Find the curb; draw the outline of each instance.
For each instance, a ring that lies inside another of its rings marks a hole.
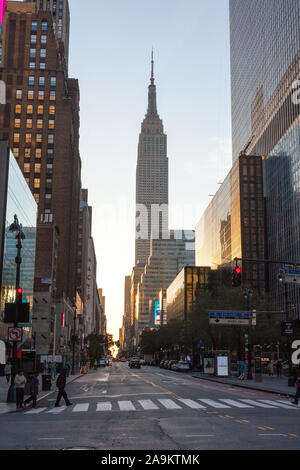
[[[293,393],[283,391],[269,390],[271,389],[262,388],[254,387],[256,386],[245,385],[237,383],[228,382],[220,380],[215,380],[211,378],[205,377],[201,377],[193,375],[192,376],[193,378],[197,378],[197,379],[210,381],[215,383],[219,383],[228,385],[247,389],[274,394],[278,395],[282,395],[286,396],[293,397],[295,396],[295,392]]]

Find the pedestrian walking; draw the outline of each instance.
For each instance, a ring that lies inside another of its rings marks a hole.
[[[247,365],[245,361],[241,361],[240,366],[240,374],[239,378],[240,380],[244,380],[245,379],[245,375],[247,370]]]
[[[4,374],[6,377],[7,383],[9,383],[11,376],[12,367],[10,362],[8,361],[5,366],[4,369]]]
[[[26,405],[30,403],[32,400],[32,407],[35,408],[36,408],[37,396],[38,396],[39,388],[39,382],[38,378],[39,372],[37,371],[35,371],[31,379],[30,390],[30,397],[28,398],[24,401],[24,405]]]
[[[270,361],[268,365],[268,370],[269,376],[274,376],[274,366],[272,361]]]
[[[24,396],[25,386],[27,382],[27,380],[22,370],[19,370],[17,374],[14,379],[14,383],[16,387],[16,408],[19,409],[24,408],[23,402],[24,400]]]
[[[278,360],[276,364],[277,377],[281,377],[282,375],[282,364],[280,360]]]
[[[55,405],[55,407],[59,407],[61,398],[63,397],[67,406],[73,405],[72,404],[69,400],[67,394],[65,390],[67,373],[67,366],[65,366],[65,367],[57,378],[56,385],[59,391],[57,397]]]
[[[70,365],[67,363],[66,362],[65,368],[66,372],[66,376],[69,377],[70,371]]]
[[[297,369],[296,374],[296,392],[293,403],[297,405],[300,397],[300,369]]]
[[[56,363],[52,363],[51,366],[51,373],[52,379],[55,379],[56,377]]]

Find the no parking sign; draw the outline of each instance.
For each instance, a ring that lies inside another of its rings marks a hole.
[[[16,327],[11,327],[9,328],[8,329],[8,340],[14,342],[14,341],[18,342],[22,341],[22,328]]]

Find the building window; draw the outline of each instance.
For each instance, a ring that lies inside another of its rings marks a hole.
[[[56,92],[54,91],[50,91],[50,101],[55,101],[56,99]]]
[[[53,120],[49,120],[49,129],[54,129],[55,127],[55,121]]]
[[[42,152],[40,148],[37,148],[35,154],[35,158],[36,158],[40,159],[42,155],[41,152]]]
[[[36,141],[37,143],[41,143],[42,141],[42,134],[36,134]]]
[[[34,188],[36,189],[40,188],[40,179],[38,178],[34,178]]]
[[[50,105],[49,108],[49,113],[50,115],[54,115],[55,113],[55,106],[54,105]]]
[[[29,76],[28,79],[28,85],[30,86],[34,86],[35,81],[35,77],[33,76]]]
[[[37,31],[37,21],[32,21],[31,28],[32,31]]]
[[[27,114],[33,114],[33,105],[27,105]]]
[[[43,114],[44,110],[44,106],[43,105],[39,105],[37,109],[37,113],[39,114]]]
[[[32,127],[32,119],[27,119],[26,122],[26,128],[31,129]]]
[[[31,156],[31,148],[25,148],[25,152],[24,154],[25,158],[30,158]]]
[[[17,118],[16,118],[14,123],[14,127],[16,128],[20,128],[21,120]]]
[[[42,23],[42,31],[47,31],[48,27],[48,25],[47,20],[43,20]]]
[[[15,158],[18,158],[19,156],[19,148],[15,147],[17,148],[13,148],[13,153]]]
[[[34,197],[36,201],[36,203],[39,203],[39,194],[34,194]]]
[[[19,143],[20,141],[20,134],[18,133],[14,133],[14,141],[15,143]]]
[[[48,193],[49,194],[45,194],[45,198],[47,199],[51,199],[52,197],[52,195]]]
[[[37,127],[38,129],[42,129],[43,127],[43,120],[39,119],[37,121]]]
[[[31,37],[31,44],[36,44],[37,42],[37,35],[36,34],[32,34]]]
[[[56,85],[56,77],[51,77],[50,80],[50,86],[55,87]]]
[[[30,143],[32,142],[32,134],[28,133],[26,133],[25,139],[25,143],[29,144]]]
[[[31,69],[35,69],[36,65],[36,63],[34,62],[30,62],[29,65],[30,70]]]
[[[46,58],[46,49],[45,48],[41,48],[40,51],[40,58]]]
[[[36,49],[34,48],[30,48],[30,58],[36,58]]]
[[[38,94],[38,100],[44,100],[44,91],[39,91]]]
[[[46,66],[47,65],[43,62],[41,62],[40,65],[40,70],[45,70]]]
[[[49,144],[53,144],[54,142],[54,135],[53,134],[49,134],[48,137],[48,142]]]
[[[22,90],[16,90],[16,99],[22,99]]]
[[[24,163],[24,172],[26,173],[30,173],[30,163]]]
[[[41,35],[41,44],[47,44],[47,35]]]
[[[21,112],[22,107],[20,106],[22,105],[18,104],[15,106],[15,114],[20,114]]]
[[[45,84],[45,77],[39,77],[39,86],[44,86]]]
[[[41,169],[41,164],[39,163],[35,163],[34,168],[34,172],[36,173],[40,173]]]
[[[33,100],[34,98],[34,91],[32,90],[28,90],[28,100]]]

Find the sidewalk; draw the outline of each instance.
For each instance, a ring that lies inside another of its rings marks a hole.
[[[1,414],[16,410],[16,403],[6,403],[8,389],[10,384],[7,384],[6,377],[0,377],[0,414]],[[55,384],[56,380],[55,378],[52,382],[52,386],[50,391],[41,391],[42,387],[42,377],[43,376],[39,375],[39,380],[40,384],[39,389],[40,391],[38,396],[37,403],[46,397],[56,392],[56,388]],[[78,374],[70,375],[67,379],[67,385],[72,382],[83,375],[79,373]]]
[[[263,375],[262,378],[262,382],[256,382],[254,375],[252,380],[246,380],[248,379],[241,380],[236,377],[232,376],[228,377],[221,377],[209,376],[205,374],[199,372],[193,372],[192,377],[225,384],[231,385],[244,388],[252,389],[260,391],[264,391],[276,394],[279,394],[287,396],[294,397],[296,392],[296,387],[288,387],[288,378],[284,376],[282,377]]]

